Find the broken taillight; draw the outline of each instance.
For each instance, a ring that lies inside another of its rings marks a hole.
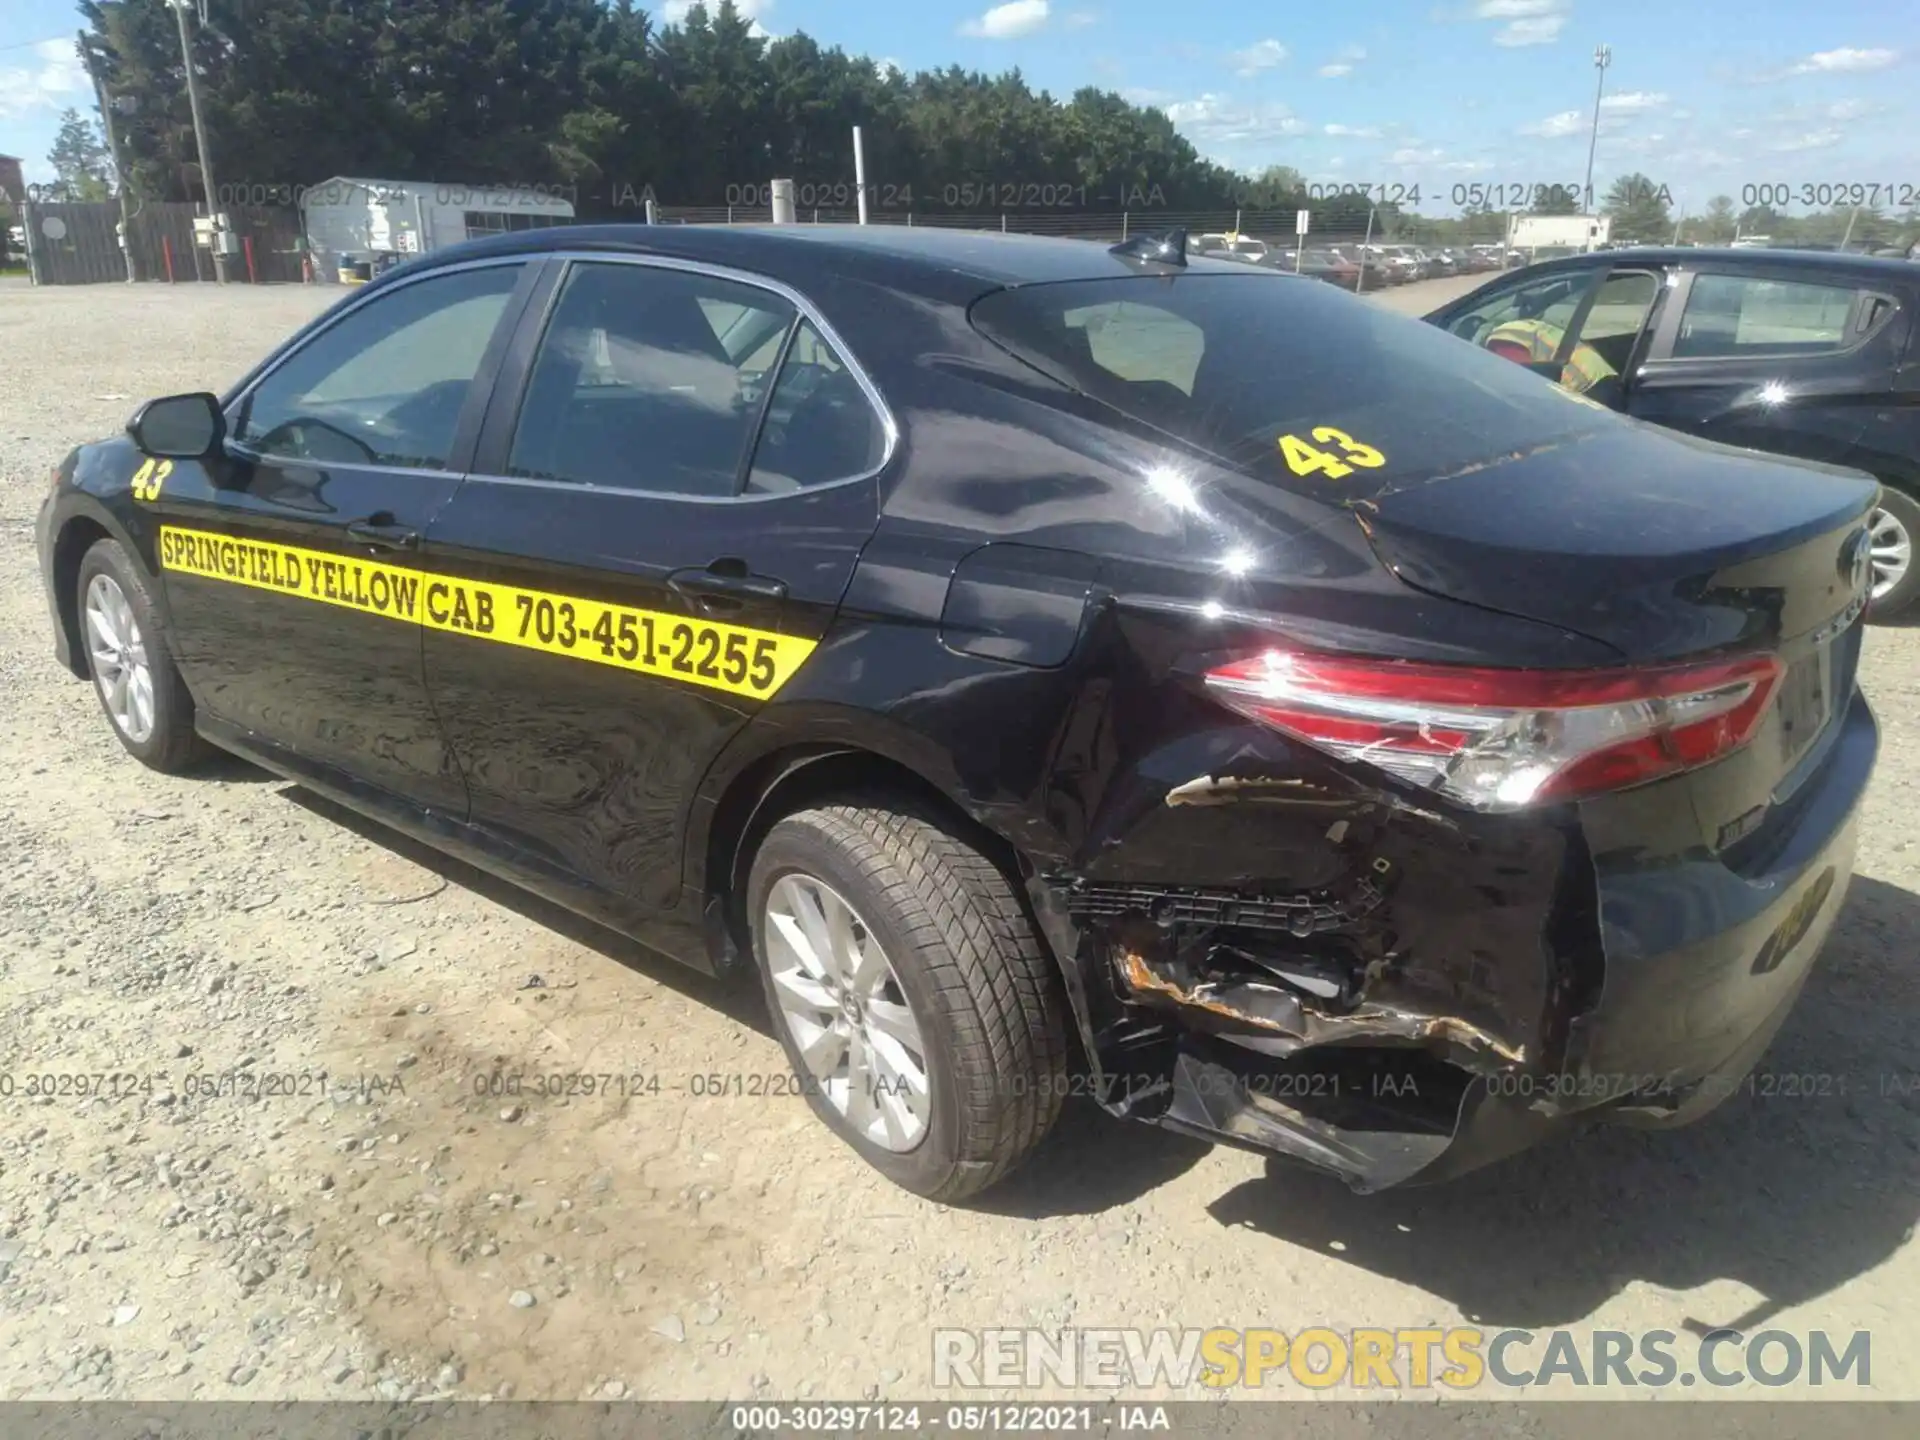
[[[1497,669],[1366,659],[1275,649],[1208,671],[1206,685],[1226,706],[1344,759],[1360,760],[1482,811],[1503,811],[1622,789],[1717,761],[1744,746],[1754,735],[1784,669],[1774,656],[1656,668],[1569,671]]]

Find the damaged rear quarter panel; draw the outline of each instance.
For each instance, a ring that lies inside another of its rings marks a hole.
[[[1061,729],[1046,805],[1080,832],[1069,861],[1033,878],[1034,903],[1067,970],[1105,1102],[1118,1112],[1181,1123],[1180,1085],[1224,1083],[1211,1067],[1222,1058],[1270,1102],[1283,1090],[1301,1156],[1369,1184],[1377,1167],[1402,1163],[1345,1148],[1356,1128],[1390,1134],[1402,1111],[1409,1131],[1449,1135],[1471,1077],[1556,1066],[1571,1016],[1598,990],[1600,962],[1593,869],[1570,807],[1531,815],[1477,815],[1442,804],[1380,774],[1364,774],[1213,704],[1194,681],[1192,631],[1173,618],[1129,614],[1124,603],[1106,610],[1089,647],[1098,663],[1119,672],[1112,684],[1087,687]],[[1274,1149],[1272,1133],[1233,1135],[1220,1115],[1190,1127]],[[1428,1094],[1394,1096],[1378,1075],[1397,1066]],[[1351,1073],[1356,1064],[1375,1076],[1361,1114],[1354,1112]],[[1456,1071],[1445,1094],[1431,1092],[1436,1064]]]

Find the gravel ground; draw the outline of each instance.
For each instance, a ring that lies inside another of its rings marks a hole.
[[[1920,809],[1920,639],[1910,630],[1873,632],[1864,677],[1886,731],[1852,896],[1822,965],[1754,1087],[1693,1129],[1660,1135],[1604,1131],[1531,1153],[1437,1190],[1355,1198],[1333,1181],[1071,1108],[1046,1152],[976,1209],[936,1207],[888,1187],[829,1136],[799,1100],[694,1096],[694,1077],[769,1074],[785,1068],[754,998],[717,987],[235,762],[188,780],[153,775],[122,755],[88,690],[54,665],[31,533],[49,467],[72,442],[113,430],[144,395],[224,384],[334,292],[297,289],[31,289],[0,281],[0,873],[0,1398],[789,1397],[929,1394],[934,1325],[1426,1325],[1692,1329],[1723,1323],[1873,1332],[1875,1394],[1920,1398],[1919,1093],[1915,812]],[[491,1074],[548,1069],[654,1075],[659,1093],[552,1101],[484,1093]],[[28,1098],[33,1075],[106,1071],[142,1077],[117,1099]],[[1468,282],[1438,282],[1385,296],[1396,308],[1425,309]],[[1784,1077],[1825,1076],[1810,1098]]]

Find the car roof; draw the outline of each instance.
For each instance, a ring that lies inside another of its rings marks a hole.
[[[1105,242],[923,226],[877,225],[670,225],[616,224],[556,226],[485,238],[440,250],[388,273],[412,273],[485,256],[583,250],[603,250],[693,260],[750,271],[805,289],[808,283],[858,267],[862,275],[896,289],[962,303],[990,289],[1026,284],[1139,275],[1143,264],[1112,254]],[[1196,272],[1244,273],[1243,265],[1189,254],[1189,269]]]
[[[1540,270],[1550,267],[1567,269],[1629,261],[1666,265],[1698,265],[1709,258],[1716,267],[1751,266],[1755,268],[1835,272],[1912,282],[1920,273],[1912,261],[1893,257],[1862,255],[1846,252],[1763,247],[1696,247],[1650,246],[1621,248],[1560,257],[1539,263]]]

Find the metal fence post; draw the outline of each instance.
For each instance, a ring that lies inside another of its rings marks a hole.
[[[1121,238],[1123,242],[1128,239],[1129,212],[1123,210],[1122,215],[1122,234]]]
[[[1006,233],[1008,228],[1007,223],[1007,215],[1003,210],[1001,217],[1001,229],[1002,233]]]

